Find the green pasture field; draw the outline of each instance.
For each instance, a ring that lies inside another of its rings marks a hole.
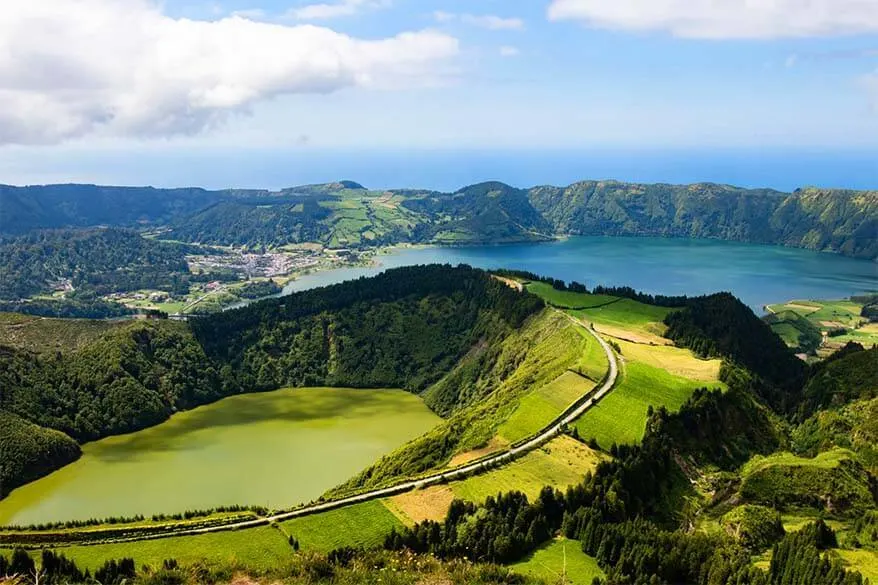
[[[605,574],[598,565],[596,560],[582,552],[580,543],[578,541],[561,538],[536,551],[526,559],[508,566],[516,573],[526,576],[545,580],[546,583],[561,583],[562,577],[566,575],[567,583],[574,585],[591,585],[595,578],[605,578]]]
[[[503,467],[450,484],[453,493],[458,498],[481,503],[489,496],[496,496],[499,492],[519,491],[524,493],[531,499],[535,498],[544,486],[551,485],[563,490],[582,481],[586,473],[593,470],[604,456],[576,440],[566,436],[560,436],[544,446]]]
[[[555,419],[568,407],[594,388],[595,384],[579,375],[568,371],[553,381],[532,392],[522,399],[518,407],[508,419],[498,430],[499,436],[511,443],[527,437],[537,432],[545,427]]]
[[[94,571],[108,560],[132,557],[138,565],[160,566],[165,559],[175,559],[182,564],[191,564],[202,561],[214,566],[239,566],[258,571],[279,568],[291,558],[293,550],[284,535],[277,528],[265,526],[251,529],[157,539],[126,543],[63,547],[56,550],[76,562],[78,566]],[[0,554],[9,556],[10,552],[0,550]],[[30,553],[37,559],[38,554]]]
[[[325,553],[341,547],[380,547],[393,528],[403,528],[400,521],[379,499],[339,509],[294,519],[281,523],[281,527],[284,532],[295,537],[303,550],[314,550]]]
[[[557,290],[550,285],[544,282],[531,282],[526,285],[528,291],[539,296],[556,307],[565,308],[595,307],[605,305],[619,300],[619,297],[604,295],[595,295],[591,294]]]
[[[673,375],[660,368],[637,362],[630,362],[623,367],[616,387],[594,407],[585,413],[575,424],[580,436],[586,440],[594,438],[602,448],[607,449],[613,444],[636,444],[640,442],[645,431],[648,406],[658,407],[664,406],[670,411],[677,411],[698,387],[719,387],[719,383],[708,381],[697,381]]]

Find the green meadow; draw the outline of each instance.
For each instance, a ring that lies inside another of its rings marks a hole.
[[[219,567],[234,566],[260,571],[282,567],[292,556],[293,550],[284,534],[276,528],[265,526],[246,530],[210,533],[201,535],[165,538],[126,543],[63,547],[57,550],[83,567],[94,571],[108,560],[130,557],[134,559],[137,565],[160,566],[165,559],[173,558],[182,564],[194,564],[200,562]]]
[[[178,512],[236,504],[261,505],[278,510],[311,501],[407,441],[426,432],[441,420],[416,396],[400,390],[376,390],[311,388],[242,395],[175,415],[169,421],[149,429],[84,445],[82,459],[48,476],[15,490],[0,505],[0,524],[34,524],[55,521]]]
[[[280,526],[283,532],[295,537],[303,550],[314,550],[326,553],[338,548],[347,547],[380,547],[393,528],[402,528],[402,523],[379,499],[359,504],[283,522]]]
[[[647,410],[650,405],[656,408],[663,406],[672,411],[678,410],[698,387],[721,387],[719,382],[693,380],[671,374],[663,369],[638,362],[629,362],[622,367],[619,380],[613,391],[580,418],[575,424],[581,438],[588,440],[594,438],[602,448],[607,449],[613,444],[638,444],[642,438],[646,428]]]
[[[596,385],[589,380],[575,373],[567,371],[556,379],[525,396],[521,401],[518,407],[504,424],[499,427],[498,433],[502,438],[511,443],[534,434],[548,425],[559,416],[562,412],[592,389]]]
[[[661,334],[664,330],[663,320],[673,309],[644,304],[630,299],[611,296],[557,290],[543,282],[532,282],[527,285],[527,289],[555,306],[566,309],[570,313],[586,323],[593,323],[611,328],[656,336]]]
[[[525,576],[542,579],[547,583],[566,583],[574,585],[591,585],[595,578],[605,578],[605,574],[600,568],[595,559],[584,554],[578,541],[560,538],[539,549],[523,561],[509,566],[515,572]],[[566,581],[561,580],[566,577]]]

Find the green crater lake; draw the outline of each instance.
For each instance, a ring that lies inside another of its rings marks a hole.
[[[341,483],[402,444],[432,428],[441,420],[416,396],[401,390],[377,390],[310,388],[241,395],[177,414],[161,425],[127,435],[117,436],[84,445],[82,459],[43,478],[13,491],[0,505],[0,524],[35,524],[55,521],[176,512],[235,504],[263,505],[272,508],[289,507],[316,499],[328,489]]]

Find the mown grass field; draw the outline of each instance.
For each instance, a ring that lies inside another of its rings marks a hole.
[[[572,308],[595,307],[605,305],[619,300],[619,297],[604,295],[595,295],[591,294],[557,290],[547,283],[541,282],[531,282],[526,285],[528,291],[539,296],[556,307],[565,308]]]
[[[498,430],[499,436],[506,441],[513,443],[518,440],[529,436],[544,428],[554,420],[568,407],[594,388],[595,383],[575,373],[568,371],[549,383],[530,393],[521,400],[518,407],[509,418]]]
[[[580,482],[588,471],[592,471],[605,456],[568,436],[559,436],[541,448],[501,468],[462,480],[410,492],[389,499],[391,508],[408,523],[429,519],[442,520],[453,498],[462,499],[482,503],[487,497],[514,490],[523,492],[531,499],[537,497],[541,489],[547,485],[563,490]]]
[[[594,438],[602,448],[607,449],[613,444],[636,444],[640,442],[645,431],[648,406],[656,407],[663,406],[672,411],[678,410],[698,387],[721,385],[707,381],[692,380],[671,374],[660,368],[640,362],[631,362],[624,365],[620,374],[620,380],[612,392],[581,417],[575,424],[581,437],[587,440]]]
[[[295,537],[303,550],[315,550],[321,552],[328,552],[339,547],[363,547],[367,548],[382,545],[385,537],[394,527],[398,528],[402,527],[402,523],[381,501],[375,500],[339,509],[294,519],[281,523],[283,531]]]
[[[520,459],[501,468],[451,484],[451,488],[456,497],[476,502],[484,501],[488,496],[496,496],[498,492],[520,491],[534,499],[545,485],[552,485],[562,490],[581,481],[587,471],[593,470],[604,456],[592,450],[585,445],[567,436],[561,436],[554,439],[541,448],[529,453]]]
[[[190,564],[200,561],[213,565],[236,565],[259,571],[281,567],[288,561],[293,551],[283,534],[275,528],[268,526],[237,531],[220,532],[201,535],[166,538],[128,543],[65,547],[58,550],[82,567],[94,570],[108,560],[129,557],[134,559],[137,565],[160,566],[164,559],[175,558],[182,564]]]
[[[538,550],[523,561],[510,565],[511,570],[519,574],[545,580],[546,583],[562,583],[562,577],[566,576],[567,582],[576,585],[591,585],[595,577],[605,579],[605,574],[600,568],[595,559],[584,554],[578,541],[561,538],[553,541],[546,546]]]
[[[543,298],[552,304],[567,309],[569,313],[579,318],[586,324],[593,323],[601,325],[612,335],[625,338],[621,332],[626,332],[630,338],[639,333],[649,341],[661,336],[665,329],[662,321],[673,309],[648,305],[626,298],[556,290],[546,283],[535,282],[527,285],[529,291]],[[657,343],[667,343],[658,338]],[[633,339],[638,342],[644,339]]]
[[[664,370],[673,375],[699,381],[718,381],[720,367],[723,361],[719,359],[701,359],[695,356],[690,350],[671,346],[653,346],[620,340],[616,342],[621,350],[622,357],[628,362],[638,362]]]

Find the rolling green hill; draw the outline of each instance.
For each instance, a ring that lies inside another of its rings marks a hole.
[[[220,244],[277,245],[311,240],[339,247],[409,242],[450,244],[515,242],[541,240],[560,235],[611,235],[709,238],[800,247],[871,259],[878,257],[878,192],[807,188],[789,194],[767,189],[749,189],[706,183],[688,185],[640,184],[611,181],[582,181],[566,187],[541,186],[522,190],[497,182],[481,183],[448,193],[421,190],[371,191],[354,182],[308,185],[279,191],[175,189],[65,185],[22,187],[0,186],[0,206],[4,207],[0,234],[17,234],[36,229],[97,226],[172,226],[172,237],[193,242]]]

